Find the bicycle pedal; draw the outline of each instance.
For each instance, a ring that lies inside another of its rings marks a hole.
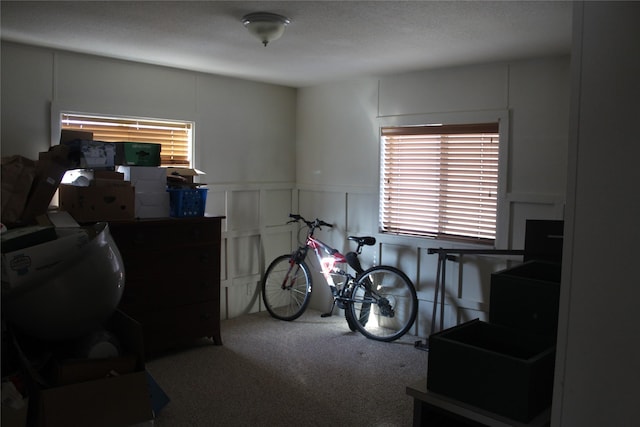
[[[332,316],[332,312],[327,312],[329,313],[322,313],[321,316],[323,318],[330,317]]]

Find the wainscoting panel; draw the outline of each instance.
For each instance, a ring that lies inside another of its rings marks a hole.
[[[227,194],[226,190],[221,190],[209,188],[207,194],[206,210],[207,215],[212,216],[226,216],[227,204],[226,200]],[[226,232],[226,220],[223,220],[222,230]]]
[[[365,193],[347,193],[347,219],[346,228],[349,235],[374,235],[377,231],[377,194]]]
[[[414,328],[415,333],[418,337],[427,338],[431,332],[438,332],[440,328],[441,305],[439,301],[436,308],[435,326],[432,330],[433,310],[434,306],[431,295],[428,300],[423,299],[423,295],[419,292],[419,311]],[[451,300],[447,298],[445,301],[444,314],[444,329],[456,325],[456,319],[458,312],[454,304],[451,304]]]
[[[292,248],[292,227],[286,224],[292,206],[293,184],[288,183],[231,184],[210,184],[207,205],[207,215],[223,215],[227,217],[222,229],[221,266],[221,318],[232,318],[242,314],[261,310],[259,284],[265,268],[275,256],[290,252]]]
[[[420,337],[426,337],[431,330],[438,255],[428,253],[428,248],[478,248],[441,241],[385,235],[377,233],[377,193],[355,188],[295,188],[288,184],[273,183],[253,186],[214,186],[209,193],[207,212],[228,215],[227,228],[223,230],[223,239],[221,276],[225,294],[223,312],[228,318],[254,310],[261,310],[259,283],[265,269],[275,257],[293,250],[304,236],[298,225],[287,224],[289,213],[299,213],[310,219],[320,218],[335,225],[316,232],[318,237],[341,251],[353,250],[355,246],[346,240],[347,235],[371,235],[377,237],[378,245],[364,248],[361,258],[365,268],[375,263],[395,266],[405,272],[415,284],[419,299],[419,313],[414,330]],[[491,273],[521,262],[521,256],[458,255],[455,260],[446,262],[444,328],[477,318],[488,320]],[[526,219],[555,219],[562,216],[564,202],[556,195],[508,194],[509,214],[508,242],[511,249],[523,249]],[[309,259],[315,286],[310,307],[325,311],[330,305],[331,296],[316,268],[317,261]],[[436,328],[440,326],[440,300],[436,312]]]
[[[491,273],[502,269],[506,267],[506,262],[500,256],[466,255],[456,255],[457,261],[453,262],[449,262],[447,267],[453,270],[452,283],[448,283],[451,287],[451,292],[456,298],[460,300],[460,306],[469,307],[476,309],[488,310]]]
[[[233,284],[224,288],[226,296],[225,301],[225,308],[223,311],[226,315],[227,320],[244,314],[258,312],[261,304],[260,295],[259,282],[255,280],[235,280]]]
[[[262,217],[262,226],[264,227],[283,226],[289,219],[289,213],[296,213],[292,211],[292,189],[269,189],[267,190],[262,190],[260,198]]]
[[[414,284],[418,282],[417,277],[418,255],[418,248],[397,244],[382,243],[380,257],[378,263],[381,265],[388,265],[397,267],[407,275]]]
[[[262,246],[263,258],[263,265],[262,274],[269,265],[277,256],[292,252],[292,243],[293,233],[290,227],[283,227],[275,231],[273,230],[263,233]]]
[[[346,195],[344,192],[332,191],[320,191],[299,189],[299,213],[309,220],[317,218],[321,219],[333,225],[335,230],[339,230],[344,232],[346,224]],[[327,243],[337,246],[335,242],[327,239]]]
[[[445,293],[444,299],[445,307],[443,324],[445,328],[454,326],[462,321],[470,320],[476,318],[485,318],[489,308],[490,278],[492,272],[500,270],[506,266],[506,261],[500,257],[496,256],[466,255],[452,255],[450,260],[446,262],[444,279]],[[443,277],[438,274],[438,254],[428,254],[428,248],[422,248],[420,259],[420,281],[418,285],[420,304],[432,307],[435,296],[436,279]],[[442,281],[439,282],[438,304],[436,320],[436,327],[440,328],[440,306],[442,302]],[[432,313],[430,310],[428,320],[422,319],[430,329]],[[449,245],[448,250],[453,248]]]
[[[235,190],[230,192],[229,211],[232,215],[228,219],[229,231],[259,229],[260,225],[260,190]]]
[[[510,239],[510,245],[512,249],[524,249],[525,232],[527,219],[557,220],[564,218],[564,198],[560,195],[541,195],[539,196],[527,194],[510,194],[508,199],[511,220]]]
[[[233,279],[243,277],[254,275],[260,275],[261,271],[260,253],[261,237],[257,235],[238,236],[231,239],[232,245],[232,266],[231,273]]]

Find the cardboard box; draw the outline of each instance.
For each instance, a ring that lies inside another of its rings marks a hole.
[[[140,324],[120,311],[116,311],[105,327],[119,338],[126,356],[132,356],[135,361],[133,372],[119,374],[96,379],[34,390],[35,402],[34,424],[39,427],[95,426],[101,427],[125,426],[147,421],[153,418],[148,380],[144,365],[144,355],[142,331]],[[60,365],[63,377],[71,372],[75,375],[92,374],[103,369],[110,361],[103,359],[96,359],[93,364],[91,360],[77,361],[68,361]]]
[[[29,194],[28,200],[20,220],[23,223],[31,223],[37,216],[46,214],[51,201],[60,184],[65,173],[69,168],[70,164],[68,158],[69,152],[67,147],[63,146],[54,146],[47,152],[40,152],[38,162],[37,160],[34,181]]]
[[[91,169],[111,169],[115,166],[116,152],[116,143],[90,140],[76,140],[66,141],[62,146],[66,146],[69,151],[69,157],[71,164],[70,168]]]
[[[51,225],[58,228],[65,228],[78,227],[80,226],[75,220],[68,212],[59,210],[50,210],[46,216],[37,217],[40,225]]]
[[[22,402],[22,406],[18,408],[6,405],[3,400],[1,411],[1,421],[0,425],[3,427],[26,427],[28,414],[29,402],[28,398],[24,398]]]
[[[161,144],[153,143],[123,142],[117,142],[117,147],[116,162],[118,165],[139,166],[161,166]]]
[[[93,140],[93,133],[89,132],[76,130],[62,129],[61,132],[60,144],[64,144],[76,140]]]
[[[3,427],[26,427],[28,414],[29,401],[28,397],[22,396],[21,392],[17,390],[13,382],[3,380],[2,385],[2,393],[1,420],[0,425]]]
[[[164,407],[170,402],[170,398],[168,396],[151,375],[147,371],[147,378],[149,386],[151,398],[153,412],[156,417]]]
[[[71,169],[66,171],[60,184],[85,185],[89,185],[94,178],[94,171],[89,169]]]
[[[0,239],[2,253],[12,252],[54,240],[57,238],[56,232],[54,227],[50,225],[36,225],[32,226],[29,226],[11,229],[1,234]]]
[[[71,258],[89,242],[88,230],[76,227],[67,229],[61,228],[56,228],[57,239],[11,252],[2,254],[2,285],[5,290],[11,290],[46,277],[61,263]]]
[[[130,181],[135,188],[135,218],[160,218],[169,216],[169,197],[166,191],[166,172],[165,168],[157,167],[135,166],[118,166],[118,172],[123,173],[125,181]]]
[[[136,188],[136,192],[161,192],[166,190],[166,172],[165,168],[157,167],[135,166],[118,166],[117,171],[124,174],[124,180],[129,181]]]
[[[125,180],[124,178],[124,174],[120,172],[105,170],[97,170],[95,171],[94,172],[94,179],[111,180],[116,180],[121,181]]]
[[[1,172],[1,207],[2,223],[7,224],[12,224],[17,222],[20,218],[26,205],[30,190],[35,177],[36,161],[20,156],[2,157]]]
[[[117,375],[129,374],[135,372],[137,365],[137,356],[133,353],[118,357],[99,359],[85,359],[55,360],[50,370],[49,376],[51,383],[57,386],[68,385],[81,382],[97,380]]]
[[[167,179],[177,179],[178,182],[182,182],[187,184],[195,182],[195,178],[199,177],[207,174],[204,172],[196,169],[173,167],[167,167],[166,169]]]
[[[133,219],[135,212],[135,197],[134,188],[126,181],[119,182],[110,180],[95,182],[88,187],[79,187],[62,184],[59,191],[60,208],[68,212],[79,222],[88,222]]]
[[[170,214],[170,200],[169,195],[165,189],[159,192],[140,192],[136,191],[135,202],[135,218],[167,218]]]

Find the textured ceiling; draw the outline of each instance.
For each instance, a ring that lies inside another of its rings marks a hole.
[[[561,1],[253,1],[3,1],[1,5],[1,38],[5,40],[242,78],[297,87],[306,86],[363,75],[377,75],[424,69],[570,53],[572,3]],[[265,47],[244,28],[240,21],[244,14],[258,11],[267,11],[285,15],[292,21],[282,38]]]

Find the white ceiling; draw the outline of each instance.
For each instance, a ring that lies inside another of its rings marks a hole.
[[[2,1],[1,6],[1,38],[6,40],[247,79],[298,87],[365,75],[379,75],[424,69],[570,53],[572,3],[565,1],[41,1]],[[265,47],[244,28],[240,21],[244,14],[258,11],[266,11],[285,15],[292,21],[281,38]]]

